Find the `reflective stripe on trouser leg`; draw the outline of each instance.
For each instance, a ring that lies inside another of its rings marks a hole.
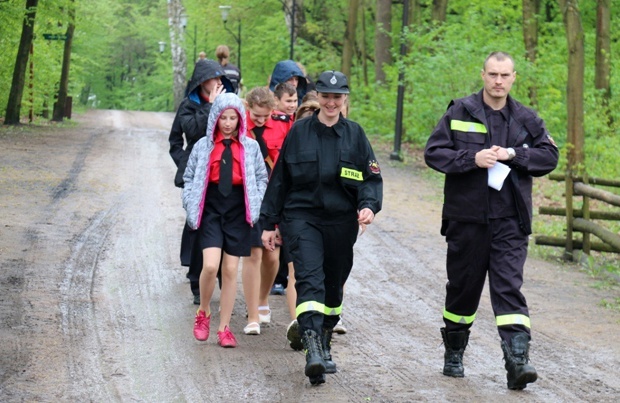
[[[283,237],[283,246],[288,248],[288,253],[294,265],[296,282],[295,287],[297,292],[296,309],[297,318],[301,334],[310,329],[320,334],[323,327],[325,293],[323,265],[324,256],[323,245],[323,237],[319,228],[314,224],[301,220],[294,220],[288,219],[280,222],[280,230]]]
[[[446,319],[452,322],[461,324],[466,325],[471,325],[474,321],[476,316],[475,312],[473,315],[467,316],[458,315],[450,312],[445,309],[444,310],[443,315],[444,319]]]
[[[510,345],[510,341],[515,334],[521,332],[530,333],[530,326],[529,313],[526,300],[521,291],[523,280],[523,268],[527,257],[528,237],[519,226],[516,216],[507,218],[491,219],[490,224],[493,235],[489,266],[489,288],[491,301],[500,337]]]
[[[458,222],[454,221],[444,221],[442,228],[448,246],[446,266],[448,281],[446,285],[446,297],[445,308],[443,317],[447,332],[466,330],[471,327],[477,311],[484,286],[488,267],[490,246],[490,230],[488,225]]]
[[[296,310],[296,316],[298,317],[302,314],[308,312],[319,312],[323,314],[326,310],[326,309],[325,305],[319,302],[315,301],[307,301],[297,305]]]
[[[331,225],[321,225],[323,231],[325,256],[324,263],[325,283],[325,302],[326,308],[324,320],[324,328],[329,329],[333,329],[338,322],[342,311],[343,299],[343,287],[349,276],[353,265],[353,247],[356,241],[359,228],[359,224],[355,215],[347,222]]]
[[[531,328],[530,323],[530,319],[528,316],[520,314],[508,314],[496,316],[496,324],[498,327],[501,326],[518,325],[523,326],[529,329]]]

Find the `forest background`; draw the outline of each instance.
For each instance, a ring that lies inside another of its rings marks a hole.
[[[565,167],[570,146],[567,141],[569,104],[567,100],[569,49],[562,9],[567,0],[409,0],[409,25],[403,29],[403,1],[378,0],[295,0],[295,17],[291,18],[292,0],[220,0],[58,0],[38,2],[34,31],[33,52],[31,57],[33,76],[27,75],[21,107],[22,117],[31,109],[38,120],[50,109],[59,86],[64,48],[62,40],[49,40],[49,35],[65,35],[74,15],[70,70],[67,93],[73,100],[73,109],[94,108],[173,112],[178,101],[174,94],[175,78],[189,80],[197,54],[203,50],[212,59],[217,45],[226,44],[232,49],[231,62],[237,64],[240,52],[244,89],[265,85],[276,62],[291,57],[291,27],[294,33],[293,58],[304,65],[309,76],[314,79],[325,69],[349,71],[351,91],[351,118],[359,122],[369,134],[387,141],[394,139],[399,83],[404,89],[402,142],[407,147],[420,149],[451,100],[478,91],[482,85],[480,75],[483,61],[490,51],[503,50],[512,54],[516,62],[517,78],[511,94],[521,102],[537,110],[563,153],[559,173]],[[620,0],[581,0],[569,2],[578,8],[584,43],[584,169],[591,176],[617,180],[620,172],[617,156],[620,146],[620,102],[615,91],[620,85],[620,79],[614,72],[619,60],[620,20],[613,10],[619,10]],[[8,104],[26,0],[0,0],[0,107]],[[597,9],[602,3],[609,11],[609,47],[604,56],[609,69],[606,88],[597,88],[595,62]],[[547,186],[543,191],[545,197],[560,204],[562,200],[562,187]],[[536,31],[535,58],[525,43],[533,20]],[[546,233],[562,236],[562,220],[546,227]],[[222,20],[220,5],[231,5],[226,25]],[[179,26],[179,12],[188,18],[183,27]],[[534,16],[526,21],[523,9]],[[171,14],[171,5],[180,7]]]

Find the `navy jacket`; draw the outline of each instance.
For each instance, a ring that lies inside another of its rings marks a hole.
[[[425,150],[425,160],[428,166],[445,174],[444,199],[442,219],[475,223],[489,223],[488,182],[488,170],[477,167],[475,163],[476,152],[492,147],[481,92],[463,98],[453,100],[428,139]],[[513,147],[517,155],[510,161],[504,161],[512,170],[504,185],[510,186],[514,194],[521,227],[527,234],[531,234],[532,200],[532,178],[544,175],[552,171],[557,166],[559,154],[557,148],[545,126],[544,122],[535,112],[508,96],[507,101],[510,113],[507,147]]]
[[[299,79],[297,89],[298,101],[298,105],[300,105],[303,97],[304,97],[308,90],[308,81],[299,66],[292,60],[285,60],[277,63],[271,75],[269,87],[272,92],[275,91],[275,88],[278,84],[286,82],[291,78],[297,76]]]

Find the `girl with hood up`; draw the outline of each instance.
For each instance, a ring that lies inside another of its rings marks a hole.
[[[199,280],[200,290],[200,304],[195,318],[194,335],[197,340],[204,341],[209,337],[211,314],[209,306],[214,289],[219,264],[222,258],[222,282],[220,302],[220,322],[217,333],[218,344],[223,347],[236,347],[237,342],[229,327],[236,294],[238,264],[241,256],[251,256],[250,240],[251,228],[257,220],[268,177],[258,142],[247,136],[246,112],[242,102],[235,94],[225,93],[217,96],[211,108],[205,136],[196,143],[191,153],[184,173],[183,206],[187,214],[187,224],[193,230],[197,230],[200,246],[203,252],[203,265]]]
[[[223,68],[215,60],[201,59],[195,65],[194,72],[186,90],[188,95],[180,104],[169,135],[170,154],[177,167],[174,182],[177,187],[184,187],[183,176],[189,156],[195,143],[205,135],[209,115],[212,104],[218,95],[227,92],[233,92],[233,86],[226,76]],[[189,280],[194,304],[199,305],[199,278],[202,266],[202,253],[197,244],[194,234],[185,224],[182,232],[180,258],[182,266],[189,266],[187,276]]]

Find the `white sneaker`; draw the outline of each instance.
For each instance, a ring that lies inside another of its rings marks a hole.
[[[343,323],[342,318],[341,318],[332,331],[338,334],[346,334],[347,332],[347,330]]]

